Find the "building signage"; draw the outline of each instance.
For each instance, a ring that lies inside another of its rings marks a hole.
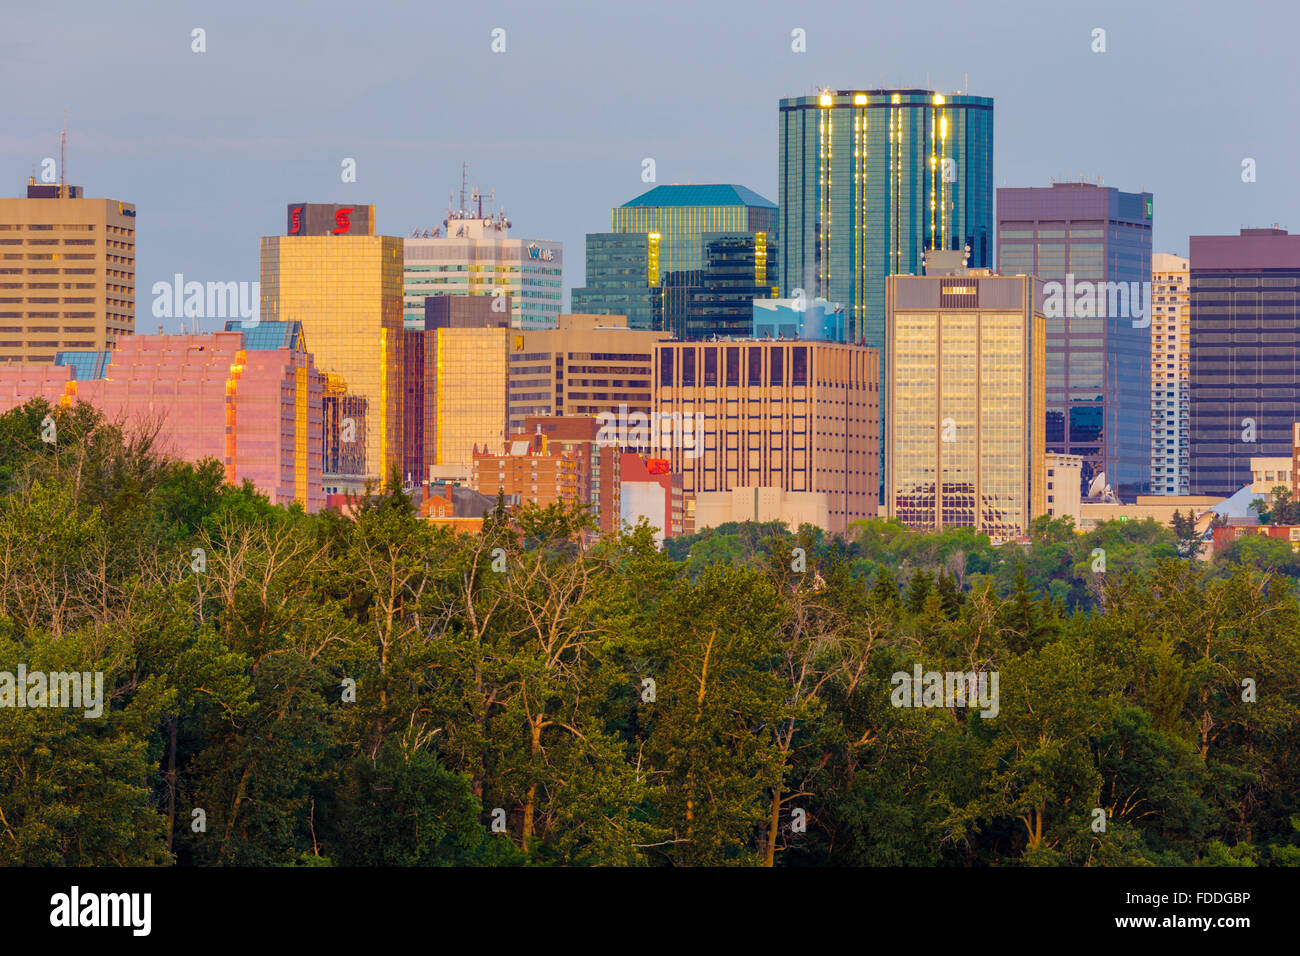
[[[287,236],[373,236],[373,207],[368,205],[347,205],[312,203],[296,203],[288,205]]]

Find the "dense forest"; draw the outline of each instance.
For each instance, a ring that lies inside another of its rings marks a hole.
[[[584,512],[558,506],[491,513],[481,534],[457,534],[420,520],[398,484],[376,489],[351,516],[272,506],[250,486],[227,485],[219,463],[179,464],[85,406],[53,409],[38,400],[0,417],[0,672],[102,671],[107,703],[99,719],[68,708],[0,707],[0,863],[11,865],[908,865],[1300,865],[1300,558],[1286,542],[1249,538],[1207,563],[1186,523],[1114,522],[1081,536],[1065,521],[1037,521],[1030,544],[996,546],[972,531],[922,535],[880,519],[860,524],[847,539],[759,524],[730,525],[655,547],[648,528],[601,538]],[[916,670],[998,675],[997,714],[955,705],[896,706],[894,675]]]

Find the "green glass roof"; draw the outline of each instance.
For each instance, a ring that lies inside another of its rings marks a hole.
[[[746,187],[732,184],[709,184],[705,185],[660,185],[624,204],[621,208],[635,207],[694,206],[746,206],[776,209],[777,205]]]

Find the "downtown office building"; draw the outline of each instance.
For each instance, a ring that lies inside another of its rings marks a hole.
[[[825,91],[819,95],[785,98],[779,102],[779,284],[781,296],[794,297],[800,289],[808,301],[818,297],[845,304],[848,340],[880,349],[885,337],[885,277],[895,274],[920,274],[922,254],[928,249],[969,250],[972,269],[993,266],[993,99],[915,89],[859,91]]]
[[[752,319],[752,300],[776,296],[776,204],[743,186],[726,184],[660,185],[612,210],[612,232],[586,235],[586,285],[571,292],[574,313],[626,315],[630,328],[667,331],[683,341],[748,334]]]
[[[1044,434],[1044,325],[1042,284],[1030,275],[992,276],[989,271],[958,268],[929,270],[925,276],[892,276],[888,281],[885,414],[886,422],[886,514],[915,529],[931,532],[962,526],[985,532],[996,544],[1025,536],[1033,519],[1046,512]]]
[[[1297,350],[1300,346],[1300,237],[1279,228],[1242,229],[1237,236],[1191,236],[1189,243],[1191,318],[1189,381],[1190,408],[1189,479],[1192,494],[1229,496],[1252,482],[1251,458],[1293,458],[1293,424],[1300,420],[1300,378],[1297,374]]]
[[[1046,451],[1082,457],[1081,483],[1086,490],[1099,474],[1123,501],[1149,494],[1151,461],[1151,388],[1150,297],[1152,270],[1152,194],[1130,193],[1090,183],[1059,183],[1046,187],[998,188],[998,273],[1031,274],[1044,281],[1044,310],[1047,322],[1046,381]]]

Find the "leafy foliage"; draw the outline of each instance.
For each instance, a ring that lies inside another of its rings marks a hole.
[[[847,540],[813,529],[736,523],[654,547],[649,528],[600,537],[581,508],[497,508],[479,534],[457,534],[419,519],[397,480],[374,489],[349,516],[273,506],[251,486],[229,486],[218,463],[184,464],[160,459],[150,442],[81,407],[53,409],[36,401],[0,417],[0,672],[102,672],[106,702],[102,718],[69,709],[0,707],[0,864],[141,865],[1297,865],[1300,861],[1300,558],[1288,542],[1249,534],[1204,562],[1193,523],[1113,522],[1081,535],[1066,521],[1038,519],[1026,545],[998,545],[966,528],[925,536],[883,519],[859,523]],[[894,706],[895,675],[924,671],[998,676],[997,715],[943,701],[924,707]],[[55,444],[39,438],[47,415],[58,425]]]

